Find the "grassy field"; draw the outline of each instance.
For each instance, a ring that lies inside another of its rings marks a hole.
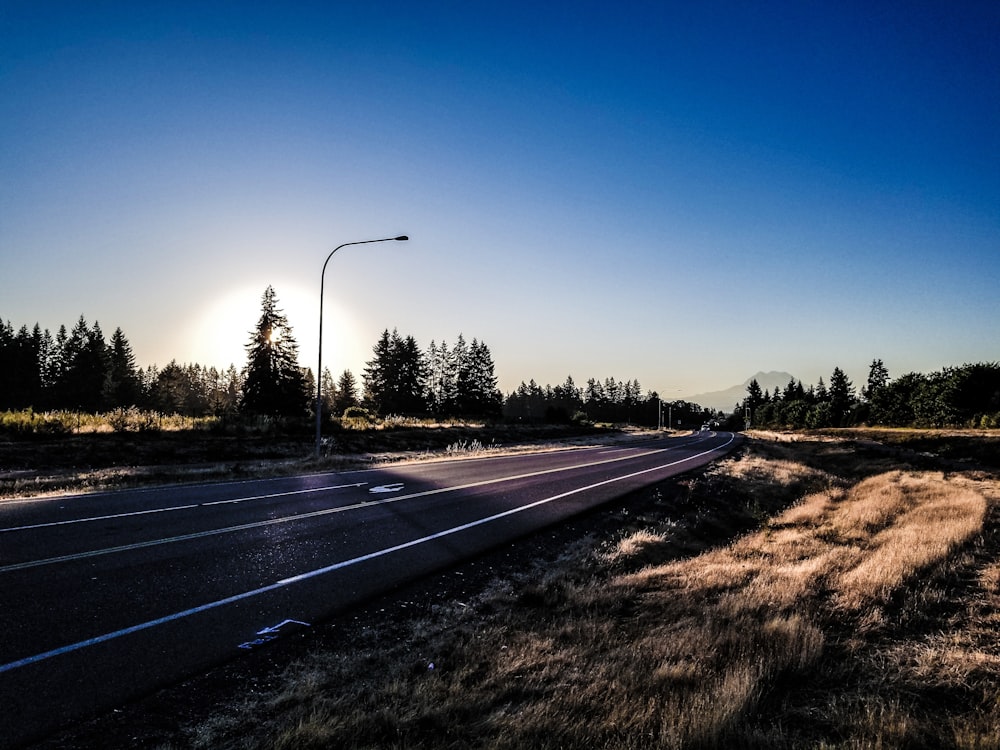
[[[534,563],[521,547],[521,560],[455,597],[443,598],[402,620],[403,607],[316,630],[310,651],[230,701],[215,695],[212,706],[185,708],[183,717],[146,734],[144,745],[166,748],[1000,748],[1000,475],[988,461],[973,466],[897,439],[879,442],[873,434],[786,435],[757,434],[741,452],[698,475],[645,492],[583,524],[587,532],[551,543],[536,539]],[[110,724],[97,724],[64,742],[108,741]],[[142,738],[141,728],[117,721],[115,729]]]

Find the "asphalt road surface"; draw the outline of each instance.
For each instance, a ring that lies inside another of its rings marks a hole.
[[[369,470],[0,502],[0,747],[15,747],[43,737],[58,728],[246,652],[408,581],[643,487],[703,465],[727,453],[739,439],[731,433],[702,432],[683,437],[642,439],[615,445],[561,451],[398,465]]]

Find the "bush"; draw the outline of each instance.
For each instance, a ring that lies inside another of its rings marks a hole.
[[[343,427],[358,429],[365,429],[373,425],[377,422],[375,416],[365,409],[358,406],[351,406],[344,411],[341,422]]]
[[[63,411],[38,413],[29,408],[16,411],[9,410],[0,415],[0,432],[17,436],[45,434],[43,435],[59,435],[70,434],[82,424],[82,416],[75,413]]]
[[[157,428],[159,415],[152,412],[140,410],[134,407],[116,409],[108,414],[106,419],[114,432],[148,432]]]
[[[983,429],[991,429],[1000,428],[1000,412],[984,415],[979,419],[979,427]]]

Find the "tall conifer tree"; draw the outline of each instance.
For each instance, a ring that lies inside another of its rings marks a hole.
[[[278,302],[273,286],[268,286],[263,295],[261,316],[246,347],[248,353],[243,394],[242,409],[249,413],[276,416],[305,416],[309,397],[306,391],[304,375],[298,363],[298,346],[286,316],[278,307]]]

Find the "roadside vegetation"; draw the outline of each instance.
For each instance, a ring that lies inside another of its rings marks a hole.
[[[331,421],[330,436],[324,439],[322,458],[313,458],[314,435],[293,422],[267,417],[231,422],[217,418],[194,418],[145,412],[130,416],[144,423],[155,422],[157,429],[133,431],[114,428],[115,415],[60,412],[38,414],[27,411],[0,413],[0,498],[71,492],[84,492],[155,484],[251,478],[362,468],[385,462],[536,449],[566,439],[613,439],[622,432],[605,425],[489,425],[474,421],[437,421],[395,417],[380,419],[349,411],[345,418]]]
[[[955,470],[950,461],[908,447],[904,438],[874,444],[870,436],[756,433],[740,452],[697,475],[637,495],[587,521],[588,533],[554,543],[545,535],[514,552],[518,560],[481,585],[425,606],[407,601],[312,631],[312,650],[281,672],[255,683],[255,694],[191,710],[168,733],[160,726],[148,736],[165,748],[487,747],[496,748],[1000,748],[1000,644],[1000,472],[976,465]],[[73,740],[86,746],[86,733]]]

